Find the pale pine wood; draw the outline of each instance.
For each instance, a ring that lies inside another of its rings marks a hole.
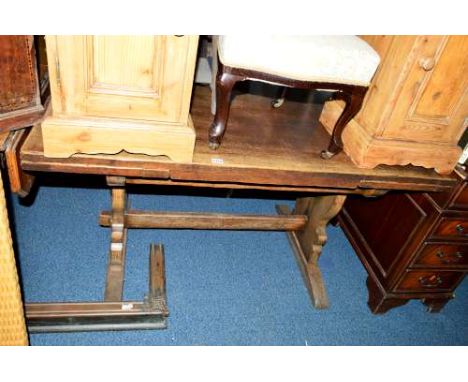
[[[451,173],[461,153],[457,143],[467,126],[468,94],[467,86],[468,74],[468,36],[362,36],[366,41],[373,46],[382,58],[381,64],[374,78],[361,111],[343,133],[344,149],[356,165],[363,168],[372,168],[380,164],[402,165],[411,164],[435,169],[442,174]],[[319,119],[330,132],[342,109],[340,102],[327,102]]]
[[[405,140],[394,140],[378,138],[373,136],[361,125],[356,120],[352,120],[343,134],[343,139],[345,143],[344,150],[357,166],[364,169],[372,169],[383,163],[387,164],[404,166],[410,164],[430,168],[434,168],[440,174],[447,174],[451,173],[461,153],[460,148],[455,145],[437,145],[415,141],[409,142]],[[340,115],[342,111],[338,104],[329,104],[325,106],[319,121],[329,129]]]
[[[124,150],[130,153],[151,155],[155,156],[164,155],[176,162],[192,162],[196,136],[191,117],[189,115],[186,126],[182,126],[165,123],[152,123],[144,121],[120,120],[109,118],[49,118],[42,125],[42,130],[44,142],[44,156],[52,158],[66,158],[78,153],[91,154],[115,154]]]
[[[45,156],[66,158],[75,153],[103,153],[112,154],[125,150],[132,153],[142,153],[150,155],[166,155],[176,162],[191,162],[195,140],[195,132],[189,115],[189,111],[198,41],[198,36],[47,36],[47,53],[50,64],[50,70],[52,102],[52,112],[42,124]]]

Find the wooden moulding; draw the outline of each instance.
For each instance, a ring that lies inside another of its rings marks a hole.
[[[359,168],[374,168],[380,164],[395,165],[406,165],[411,164],[428,168],[434,168],[439,174],[448,174],[452,172],[461,154],[461,149],[457,146],[446,144],[433,144],[415,141],[386,139],[373,137],[354,119],[353,119],[343,133],[344,151]],[[320,122],[324,125],[328,132],[331,132],[335,122],[341,113],[342,107],[336,102],[327,102],[320,117]]]
[[[124,151],[135,154],[144,154],[156,156],[164,155],[176,162],[191,162],[195,143],[196,135],[190,115],[185,125],[179,125],[145,121],[140,122],[127,120],[117,121],[106,118],[71,118],[49,117],[41,124],[44,144],[44,156],[52,158],[67,158],[76,153],[95,154],[114,154]]]

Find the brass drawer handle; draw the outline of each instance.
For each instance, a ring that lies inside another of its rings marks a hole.
[[[465,231],[465,227],[461,224],[457,224],[455,228],[457,233],[460,235],[467,235]]]
[[[439,275],[430,275],[432,276],[423,277],[423,276],[419,278],[419,281],[422,286],[426,288],[435,288],[439,286],[443,281]]]
[[[452,254],[446,254],[442,251],[441,250],[437,252],[436,256],[440,259],[442,263],[447,264],[456,264],[460,263],[463,258],[463,254],[461,252],[457,251],[456,253]]]

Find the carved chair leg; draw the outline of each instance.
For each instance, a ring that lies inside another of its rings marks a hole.
[[[273,108],[280,108],[283,104],[285,100],[286,93],[288,88],[284,86],[280,88],[280,89],[278,92],[278,97],[273,100],[272,100],[271,104]]]
[[[324,159],[329,159],[338,153],[343,149],[342,134],[344,129],[351,120],[360,111],[367,90],[364,86],[356,89],[352,93],[340,92],[336,93],[335,99],[340,99],[345,101],[345,108],[337,121],[332,132],[332,136],[327,150],[322,151],[321,156]]]
[[[125,189],[125,179],[118,177],[107,177],[107,184],[112,187],[111,191],[112,195],[111,239],[109,258],[105,291],[105,301],[121,301],[123,298],[123,291],[125,264],[126,250],[127,229],[124,222],[125,216],[127,195]]]
[[[212,36],[211,53],[211,67],[212,71],[210,87],[211,89],[211,114],[214,116],[216,112],[216,82],[218,70],[218,56],[217,52],[218,48],[218,36]]]
[[[216,79],[216,110],[214,120],[209,131],[209,140],[208,144],[211,149],[216,150],[220,145],[225,132],[229,116],[232,89],[236,82],[245,80],[245,78],[226,72],[220,62],[218,62],[218,71]]]

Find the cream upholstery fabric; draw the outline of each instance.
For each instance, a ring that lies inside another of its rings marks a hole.
[[[218,45],[219,58],[224,65],[232,67],[254,70],[293,79],[307,81],[320,81],[368,86],[380,62],[380,57],[366,42],[356,36],[308,36],[226,35],[219,36]]]

